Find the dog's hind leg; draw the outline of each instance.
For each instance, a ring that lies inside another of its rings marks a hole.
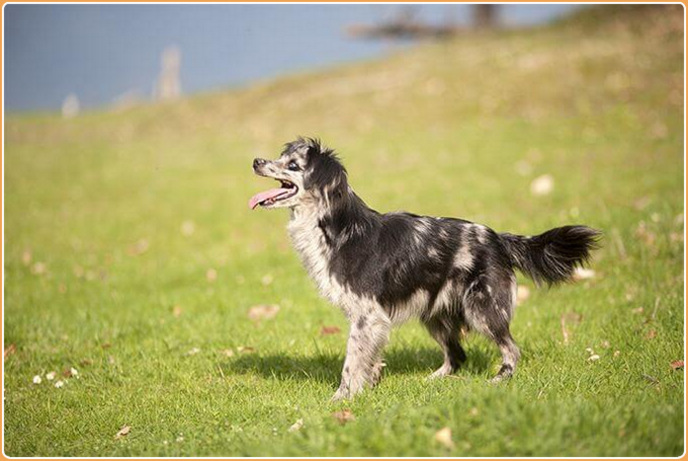
[[[507,330],[495,338],[495,342],[497,343],[502,355],[502,364],[498,372],[491,380],[491,382],[496,383],[513,375],[518,361],[520,357],[520,352],[507,327]]]
[[[474,284],[464,298],[464,314],[467,322],[471,328],[485,335],[496,343],[502,356],[502,364],[496,376],[492,378],[491,382],[495,383],[511,376],[514,372],[520,356],[520,352],[510,333],[509,324],[515,301],[512,288],[505,284],[496,283],[492,286],[483,281]]]
[[[388,340],[391,324],[389,319],[383,312],[372,310],[365,314],[361,314],[350,317],[351,323],[347,347],[347,352],[340,385],[332,400],[338,400],[350,398],[361,391],[367,386],[373,387],[380,379],[382,366],[381,359],[382,351]]]
[[[459,341],[459,335],[461,323],[459,319],[448,316],[437,316],[422,321],[433,338],[437,341],[442,348],[444,353],[444,361],[441,367],[431,374],[429,378],[440,378],[454,373],[466,359],[466,355]]]

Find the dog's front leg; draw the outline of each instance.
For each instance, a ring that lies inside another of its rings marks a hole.
[[[347,399],[362,391],[367,386],[373,387],[379,381],[382,366],[381,361],[382,351],[388,340],[391,327],[391,322],[385,314],[380,312],[369,312],[369,313],[351,317],[351,322],[349,336],[347,344],[347,352],[342,374],[341,384],[334,396],[333,400]]]

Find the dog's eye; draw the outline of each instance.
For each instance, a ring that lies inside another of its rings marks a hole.
[[[287,168],[292,171],[297,171],[300,169],[297,163],[293,161],[292,161],[288,164]]]

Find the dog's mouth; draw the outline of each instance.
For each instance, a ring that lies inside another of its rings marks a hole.
[[[281,187],[279,188],[271,189],[257,194],[252,197],[249,202],[249,208],[254,209],[259,205],[262,207],[269,207],[277,202],[282,201],[294,196],[298,191],[298,187],[294,184],[287,180],[281,179],[275,179],[281,183]]]

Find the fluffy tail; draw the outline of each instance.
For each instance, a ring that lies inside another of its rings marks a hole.
[[[599,247],[600,231],[584,226],[574,225],[555,228],[533,237],[527,237],[505,233],[500,234],[515,267],[531,278],[538,284],[542,283],[553,284],[570,280],[576,267],[581,266],[589,260],[590,252]]]

